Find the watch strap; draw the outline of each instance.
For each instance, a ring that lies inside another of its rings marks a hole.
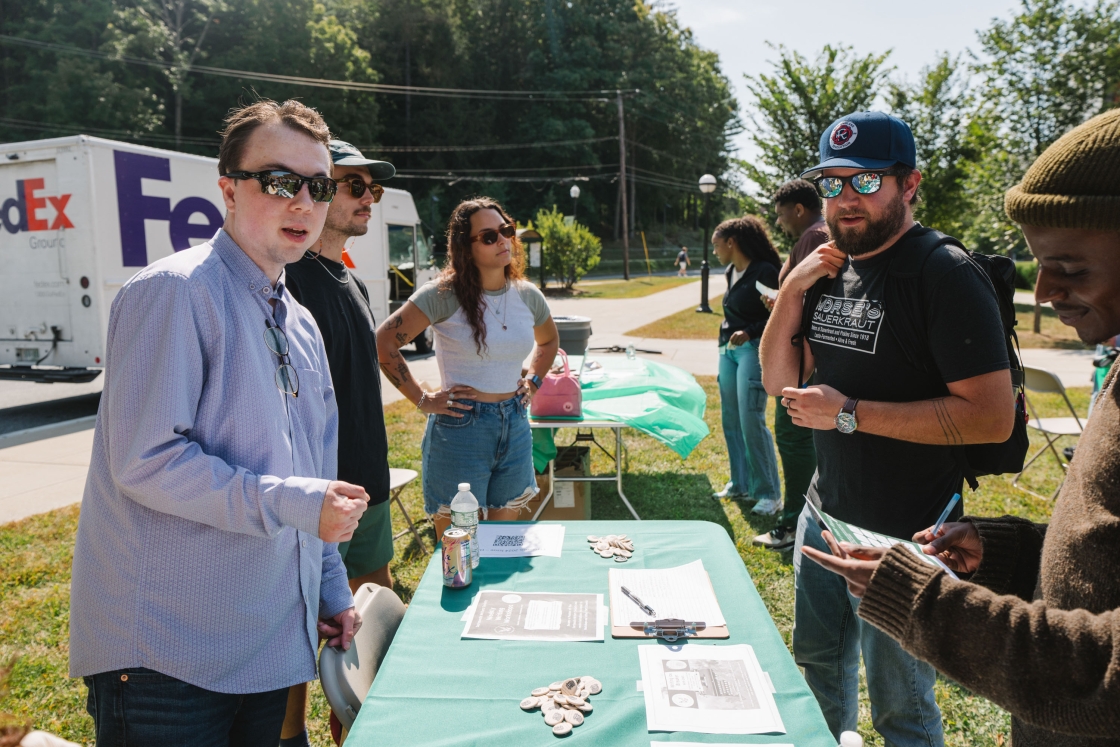
[[[853,415],[859,400],[856,398],[848,397],[845,401],[841,409],[841,412],[851,414]]]

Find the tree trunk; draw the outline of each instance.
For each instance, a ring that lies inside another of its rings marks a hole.
[[[1036,334],[1040,334],[1042,310],[1041,304],[1036,302],[1034,306],[1033,325],[1033,332]]]

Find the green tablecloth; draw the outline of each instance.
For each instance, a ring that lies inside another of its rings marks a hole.
[[[519,702],[533,689],[566,676],[592,675],[603,683],[603,692],[593,697],[594,712],[565,741],[592,746],[649,745],[650,741],[683,741],[758,744],[791,742],[799,747],[835,747],[818,706],[775,627],[726,531],[714,523],[695,521],[568,521],[562,558],[483,559],[471,587],[459,591],[443,588],[439,552],[434,554],[348,738],[346,747],[369,747],[385,745],[498,745],[553,745],[559,741],[544,724],[540,712],[521,712]],[[611,639],[608,626],[604,643],[521,642],[459,639],[464,625],[460,618],[479,589],[602,593],[608,605],[607,570],[620,566],[587,550],[586,534],[627,533],[637,549],[627,568],[668,568],[701,558],[711,578],[732,637],[725,641],[692,642],[686,645],[752,644],[763,669],[769,672],[777,692],[776,701],[788,733],[784,735],[708,735],[692,733],[647,733],[643,695],[635,687],[641,676],[636,646],[654,643],[647,639]]]
[[[682,369],[646,358],[629,359],[615,356],[589,356],[601,365],[601,370],[586,373],[581,383],[583,419],[622,422],[659,440],[684,459],[710,433],[704,418],[706,404],[706,395],[693,376]],[[549,460],[555,456],[552,431],[534,431],[534,465],[538,472],[543,472]],[[573,356],[570,360],[573,370],[580,370],[584,358]],[[541,422],[553,422],[562,427],[567,418],[554,418]]]

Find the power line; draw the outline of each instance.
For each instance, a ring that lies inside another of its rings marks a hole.
[[[190,65],[186,72],[324,88],[447,98],[536,101],[591,100],[606,100],[619,94],[616,89],[581,91],[545,90],[541,91],[507,91],[476,89],[461,89],[394,85],[286,75],[223,68],[201,65]],[[182,69],[172,63],[127,55],[115,55],[97,50],[90,50],[63,44],[26,39],[0,33],[0,42],[32,48],[163,69]],[[639,89],[628,89],[621,92],[627,95],[636,95]]]
[[[0,117],[0,123],[15,127],[46,132],[57,131],[76,135],[85,134],[102,137],[108,137],[127,140],[147,140],[164,143],[176,143],[176,138],[172,135],[164,135],[156,133],[140,133],[132,131],[82,126],[66,125],[56,125],[6,117]],[[221,142],[217,139],[211,139],[191,137],[180,137],[179,141],[187,144],[212,146],[217,147]]]
[[[410,169],[410,173],[423,174],[444,174],[453,171],[460,174],[481,173],[509,173],[521,171],[552,171],[576,169],[590,169],[617,168],[617,164],[589,164],[574,166],[555,166],[547,167],[537,166],[502,168],[427,169]]]
[[[618,177],[618,172],[602,174],[561,176],[555,175],[525,176],[492,176],[468,174],[447,174],[441,175],[406,173],[398,172],[395,178],[443,181],[454,183],[462,181],[485,182],[554,182],[559,183],[578,182],[584,182],[596,179],[614,179]]]
[[[546,141],[531,143],[480,145],[389,146],[374,145],[362,146],[363,150],[398,153],[419,152],[470,152],[481,151],[547,148],[570,145],[590,144],[617,140],[617,136],[590,138],[556,141]]]

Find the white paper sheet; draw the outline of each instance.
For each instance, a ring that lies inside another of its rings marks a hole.
[[[557,641],[603,641],[608,612],[601,594],[560,593],[484,590],[479,592],[474,602],[461,619],[466,623],[460,637],[471,639]]]
[[[751,646],[744,644],[725,646],[709,645],[692,642],[678,650],[659,645],[641,645],[638,650],[643,681],[648,731],[681,731],[714,734],[747,734],[786,733],[769,685]]]
[[[675,741],[671,743],[674,747],[742,747],[742,744],[724,743],[709,743],[677,742]],[[795,745],[787,743],[767,743],[764,747],[795,747]],[[650,747],[661,747],[669,742],[662,741],[651,741]]]
[[[633,622],[657,619],[676,618],[694,622],[703,622],[710,626],[718,626],[727,624],[701,559],[682,566],[665,569],[608,569],[612,626],[629,626]],[[641,608],[620,590],[624,586],[655,611],[654,617],[644,613]]]
[[[497,557],[519,557],[540,556],[561,557],[566,527],[562,524],[492,524],[483,522],[478,525],[478,541],[480,558]]]

